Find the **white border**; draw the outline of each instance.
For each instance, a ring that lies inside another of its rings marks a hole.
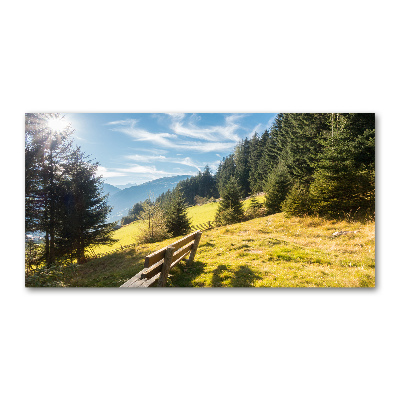
[[[317,1],[268,3],[254,0],[246,3],[218,2],[187,3],[182,1],[118,2],[111,4],[72,1],[61,7],[42,1],[31,3],[23,1],[7,4],[7,20],[0,29],[5,39],[1,80],[3,156],[1,160],[3,227],[1,231],[2,255],[2,369],[4,398],[54,399],[119,398],[126,396],[150,398],[228,398],[315,399],[394,398],[398,391],[396,380],[398,373],[398,262],[397,165],[399,144],[398,111],[398,24],[393,3],[338,2],[324,6]],[[297,112],[348,111],[377,113],[377,289],[363,290],[178,290],[167,292],[132,292],[102,289],[70,290],[31,290],[23,288],[23,136],[24,112]]]

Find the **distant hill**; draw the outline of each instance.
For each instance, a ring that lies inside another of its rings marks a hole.
[[[177,176],[161,178],[135,186],[120,190],[112,195],[108,199],[108,204],[113,207],[112,212],[108,219],[110,221],[116,221],[127,215],[129,210],[134,204],[147,199],[151,196],[152,200],[168,190],[168,189],[172,190],[176,186],[179,181],[184,180],[190,177],[190,175],[181,175]]]
[[[115,186],[105,183],[103,185],[103,191],[106,195],[108,192],[109,196],[111,196],[116,193],[120,191],[122,189],[120,189]]]
[[[116,185],[114,186],[122,190],[128,188],[129,188],[133,186],[137,186],[137,184],[135,183],[127,183],[129,184],[120,185]]]

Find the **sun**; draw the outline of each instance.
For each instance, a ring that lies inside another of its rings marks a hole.
[[[65,118],[50,118],[47,122],[48,127],[53,131],[58,132],[60,132],[66,129],[69,124],[68,121],[67,122]]]

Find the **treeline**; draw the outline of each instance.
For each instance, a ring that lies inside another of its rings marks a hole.
[[[265,192],[265,206],[269,214],[284,211],[291,215],[315,214],[341,218],[348,215],[373,216],[375,205],[375,115],[368,113],[287,113],[278,114],[272,126],[259,136],[256,132],[250,139],[246,138],[236,146],[234,153],[223,159],[216,174],[217,187],[221,196],[231,177],[236,180],[242,197],[262,191]]]
[[[236,145],[233,153],[223,159],[214,177],[208,167],[197,175],[180,182],[177,186],[188,205],[196,205],[196,199],[218,198],[229,192],[228,198],[236,189],[240,198],[261,192],[265,193],[265,209],[267,214],[283,211],[291,215],[314,214],[336,218],[353,217],[374,217],[375,201],[375,115],[370,113],[282,113],[277,115],[272,126],[260,135],[256,132],[251,138],[246,138]],[[160,203],[165,202],[172,193],[166,192],[157,199]]]
[[[217,182],[215,177],[211,172],[209,166],[206,166],[202,172],[201,171],[196,175],[181,181],[177,185],[174,189],[163,193],[155,199],[146,199],[145,201],[134,204],[126,216],[121,219],[121,225],[125,225],[137,220],[140,219],[144,209],[152,204],[157,204],[165,208],[170,204],[174,196],[178,196],[177,191],[187,207],[198,204],[203,204],[208,201],[212,201],[219,197],[219,192],[217,188]]]
[[[233,153],[222,160],[214,176],[208,166],[196,175],[178,183],[175,189],[162,194],[153,203],[149,200],[134,205],[127,216],[120,221],[123,225],[139,218],[145,205],[155,204],[165,208],[178,191],[187,206],[198,204],[221,197],[216,220],[217,224],[231,223],[246,218],[285,211],[288,215],[298,215],[312,214],[337,218],[351,217],[356,218],[374,217],[375,201],[375,115],[370,113],[282,113],[277,115],[272,126],[260,135],[256,132],[250,139],[246,138],[236,145]],[[239,203],[241,199],[260,192],[265,192],[265,202],[261,205],[257,202],[252,202],[246,216]]]
[[[26,233],[40,232],[44,237],[44,243],[34,255],[36,264],[42,264],[48,266],[65,261],[77,260],[81,263],[85,258],[85,249],[90,245],[112,243],[111,235],[114,225],[105,223],[111,208],[107,205],[107,197],[103,195],[103,182],[96,174],[98,164],[90,160],[78,147],[74,146],[71,135],[73,131],[69,125],[58,129],[52,128],[52,121],[61,120],[61,116],[57,114],[26,114],[25,127],[25,222]]]

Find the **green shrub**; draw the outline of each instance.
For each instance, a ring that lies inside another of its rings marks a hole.
[[[62,266],[58,265],[53,265],[46,267],[38,268],[30,272],[26,272],[25,283],[25,287],[62,287],[66,285],[63,282],[64,275],[63,274]]]
[[[250,204],[248,208],[246,209],[244,213],[246,221],[247,220],[262,217],[266,215],[267,211],[264,205],[258,201],[254,196],[250,200]]]
[[[235,223],[240,222],[244,219],[244,213],[240,216],[237,211],[233,208],[226,208],[228,209],[221,210],[218,212],[215,218],[215,223],[218,227],[219,226],[227,225]]]
[[[303,216],[309,214],[311,211],[311,206],[310,201],[309,192],[308,188],[298,182],[293,185],[289,192],[282,204],[282,209],[287,215],[294,216]]]
[[[172,237],[172,234],[168,232],[167,227],[164,225],[154,225],[150,228],[146,228],[141,231],[137,238],[137,242],[142,244],[145,243],[153,243],[157,242],[162,241],[171,237]]]

